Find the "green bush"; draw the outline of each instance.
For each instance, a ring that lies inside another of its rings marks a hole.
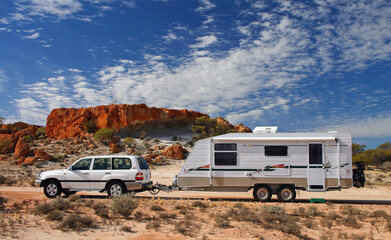
[[[50,203],[44,203],[42,204],[36,205],[34,208],[33,214],[34,213],[36,215],[45,215],[57,209]]]
[[[28,142],[32,142],[32,137],[30,136],[23,136],[22,138],[25,142],[30,143]]]
[[[213,119],[207,116],[201,116],[203,117],[196,118],[196,119],[191,128],[192,132],[198,135],[197,139],[219,135],[231,132],[236,132],[237,130],[233,128],[232,128],[228,125],[221,123],[217,123],[217,118],[213,118]]]
[[[103,128],[101,129],[100,129],[96,132],[94,137],[95,139],[96,140],[102,142],[107,143],[114,137],[115,131],[112,129]]]
[[[261,207],[261,209],[263,212],[276,214],[283,215],[285,214],[285,209],[282,207],[274,205],[268,205],[270,206],[265,205]]]
[[[124,194],[124,195],[117,197],[113,198],[112,204],[111,205],[111,209],[113,214],[119,214],[124,217],[126,218],[130,218],[129,217],[132,213],[138,206],[138,202],[134,201],[133,196],[129,194]]]
[[[70,208],[71,206],[70,201],[67,199],[65,199],[61,197],[58,197],[52,201],[52,204],[55,209],[62,210],[66,210]]]
[[[94,120],[89,120],[89,121],[82,124],[85,128],[88,133],[93,133],[95,130],[96,125],[95,124]]]
[[[44,127],[40,127],[42,128],[37,129],[36,135],[37,134],[39,138],[42,138],[47,137],[46,132],[46,128]]]

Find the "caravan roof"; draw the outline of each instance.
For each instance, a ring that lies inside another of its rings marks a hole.
[[[307,142],[312,141],[336,141],[336,138],[342,137],[342,136],[346,137],[350,137],[350,134],[346,133],[338,133],[334,132],[326,133],[317,133],[310,132],[306,133],[231,133],[213,137],[212,140],[221,141],[303,141]]]

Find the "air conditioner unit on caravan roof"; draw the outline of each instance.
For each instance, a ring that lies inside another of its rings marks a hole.
[[[258,126],[260,127],[255,127],[253,131],[253,133],[276,133],[276,132],[278,128],[278,126]]]

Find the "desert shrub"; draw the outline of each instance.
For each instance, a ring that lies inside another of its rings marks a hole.
[[[165,209],[159,205],[155,204],[151,206],[150,209],[154,211],[165,211]]]
[[[174,224],[174,227],[177,232],[185,236],[187,236],[192,237],[194,232],[196,231],[197,227],[197,225],[193,222],[189,220],[183,220]]]
[[[68,200],[71,202],[75,202],[79,200],[80,200],[80,196],[78,195],[72,195],[68,197]]]
[[[121,231],[126,232],[132,233],[137,232],[133,230],[132,227],[125,225],[127,226],[122,226],[120,229]]]
[[[43,166],[43,162],[41,161],[37,161],[39,162],[36,162],[32,165],[37,168],[42,168]]]
[[[134,201],[133,196],[129,194],[124,194],[124,195],[117,197],[113,198],[112,204],[111,205],[111,209],[113,214],[119,214],[124,217],[127,218],[131,215],[134,210],[138,207],[138,202]]]
[[[105,203],[101,202],[93,202],[93,203],[90,207],[95,210],[102,208],[107,208],[107,205]]]
[[[52,201],[52,204],[55,209],[62,210],[66,210],[72,207],[71,206],[69,199],[65,199],[61,197],[58,197]]]
[[[192,203],[192,207],[207,208],[209,207],[209,204],[207,203],[205,203],[201,201],[196,201]]]
[[[102,142],[107,143],[114,137],[115,131],[113,129],[101,128],[96,132],[94,136],[95,140]]]
[[[0,175],[0,185],[4,184],[10,186],[15,184],[16,182],[16,180],[10,177],[5,177],[7,176]]]
[[[134,143],[134,139],[131,137],[127,137],[124,139],[124,143],[129,146],[130,146]]]
[[[136,211],[134,214],[134,216],[137,222],[138,221],[142,221],[143,216],[144,214],[140,211]]]
[[[283,215],[285,214],[285,209],[282,207],[274,205],[265,205],[261,207],[261,209],[263,212],[270,213],[278,214]]]
[[[313,206],[312,206],[308,208],[306,214],[306,216],[310,217],[314,217],[320,215],[318,210],[317,207]]]
[[[176,136],[172,136],[171,139],[171,141],[177,141],[178,139],[178,137]]]
[[[36,133],[38,136],[38,137],[42,138],[48,136],[46,135],[46,131],[45,127],[40,127],[42,128],[38,128]]]
[[[84,228],[88,228],[93,227],[93,219],[89,217],[83,217],[76,213],[73,213],[65,218],[61,224],[60,227],[62,230],[76,230],[78,231]]]
[[[327,227],[328,229],[332,229],[331,228],[333,225],[333,221],[329,219],[325,218],[321,221],[322,226]]]
[[[216,214],[215,218],[215,222],[214,226],[220,228],[227,228],[231,227],[230,222],[224,215],[220,214]]]
[[[391,170],[391,161],[386,161],[388,162],[384,162],[382,165],[382,168],[381,169],[386,172],[390,172]]]
[[[0,175],[0,185],[5,184],[6,180],[7,182],[7,177],[3,176],[5,175]]]
[[[332,211],[328,213],[326,217],[331,220],[336,220],[341,216],[339,214],[334,211]]]
[[[25,135],[27,136],[23,136],[22,138],[25,142],[29,143],[33,141],[31,140],[33,140],[31,136]]]
[[[109,209],[106,207],[102,208],[95,209],[95,214],[102,218],[110,218],[109,215]]]
[[[36,215],[45,215],[57,209],[50,203],[44,203],[42,204],[36,205],[34,208],[33,214],[34,213]]]
[[[175,213],[171,214],[165,213],[160,213],[159,216],[159,218],[164,219],[173,219],[177,218],[177,215]]]
[[[391,222],[388,222],[386,225],[386,230],[390,232],[391,232]]]
[[[66,154],[62,153],[56,153],[54,157],[55,161],[60,161],[64,160],[67,156]]]
[[[157,138],[155,138],[154,137],[153,142],[158,143],[161,141]]]
[[[0,210],[4,208],[3,206],[5,202],[6,204],[7,200],[8,199],[3,198],[5,197],[0,196]]]
[[[378,218],[380,217],[387,218],[388,216],[387,212],[386,212],[383,210],[377,210],[373,212],[370,214],[370,217]]]
[[[63,212],[59,210],[55,210],[51,212],[46,215],[46,219],[50,221],[62,221],[62,220],[64,216]]]
[[[303,223],[306,227],[310,229],[314,229],[315,224],[314,226],[314,221],[310,219],[307,219],[303,221]]]
[[[296,223],[298,222],[298,218],[290,215],[285,215],[273,213],[264,213],[262,224],[263,228],[268,229],[275,229],[281,231],[285,233],[292,234],[298,236],[300,236],[301,230],[300,226]]]
[[[230,217],[234,220],[239,221],[251,222],[256,223],[260,223],[261,221],[261,215],[259,214],[255,214],[254,211],[247,207],[244,207],[240,208],[229,208],[223,216],[227,218]]]
[[[120,142],[121,140],[122,139],[118,136],[113,136],[110,141],[110,143],[114,143],[115,144]]]
[[[146,224],[146,229],[156,229],[160,228],[161,224],[159,221],[154,220],[149,222]]]
[[[13,152],[15,144],[11,138],[8,138],[4,139],[4,140],[0,142],[0,153],[4,153],[4,154]]]
[[[349,205],[345,207],[343,211],[341,211],[342,214],[347,215],[360,215],[361,213],[361,211],[357,208],[350,205]]]
[[[95,130],[96,125],[95,124],[94,120],[90,120],[87,122],[85,122],[82,124],[85,128],[88,133],[93,133]]]
[[[362,225],[358,223],[356,217],[352,216],[347,216],[342,222],[344,225],[352,228],[360,228],[361,226]]]

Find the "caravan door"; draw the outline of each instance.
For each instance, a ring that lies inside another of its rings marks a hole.
[[[325,178],[324,157],[324,147],[323,143],[308,143],[308,165],[308,191],[325,191]]]

